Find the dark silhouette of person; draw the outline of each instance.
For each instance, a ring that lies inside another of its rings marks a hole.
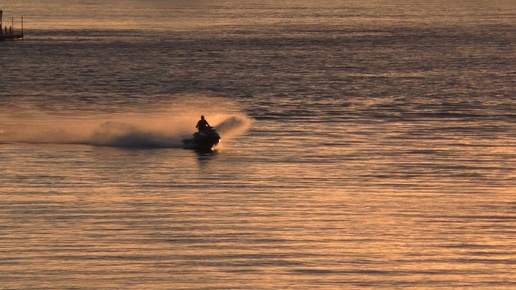
[[[202,115],[200,120],[198,122],[196,126],[199,132],[204,131],[208,128],[210,128],[211,127],[207,121],[206,121],[204,116]]]

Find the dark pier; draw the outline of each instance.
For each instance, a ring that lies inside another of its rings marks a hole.
[[[23,17],[20,17],[21,29],[20,31],[16,30],[14,24],[15,24],[14,17],[11,20],[10,26],[4,26],[4,22],[2,20],[2,16],[3,12],[0,8],[0,41],[11,40],[19,39],[23,39],[24,35],[23,24]]]

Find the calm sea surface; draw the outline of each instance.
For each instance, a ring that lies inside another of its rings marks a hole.
[[[516,289],[516,8],[514,1],[327,1],[162,1],[110,0],[104,1],[18,0],[0,2],[4,15],[3,25],[12,26],[11,16],[24,16],[25,40],[0,42],[0,289],[512,289]],[[210,154],[181,149],[181,139],[190,136],[201,113],[222,134],[222,144]],[[14,29],[21,29],[20,19],[14,18]]]

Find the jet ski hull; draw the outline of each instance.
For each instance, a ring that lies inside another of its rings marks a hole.
[[[219,134],[213,129],[208,130],[194,133],[192,138],[183,139],[183,144],[186,149],[207,150],[212,150],[212,148],[219,144],[221,139]]]

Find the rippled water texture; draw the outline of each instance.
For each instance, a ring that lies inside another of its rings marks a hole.
[[[515,4],[510,1],[433,1],[429,3],[398,1],[145,1],[115,0],[97,2],[19,0],[1,4],[7,26],[11,16],[24,15],[25,40],[0,42],[0,289],[491,289],[516,289],[516,187]],[[201,113],[222,134],[222,142],[214,152],[198,152],[182,149],[182,139],[190,136]]]

